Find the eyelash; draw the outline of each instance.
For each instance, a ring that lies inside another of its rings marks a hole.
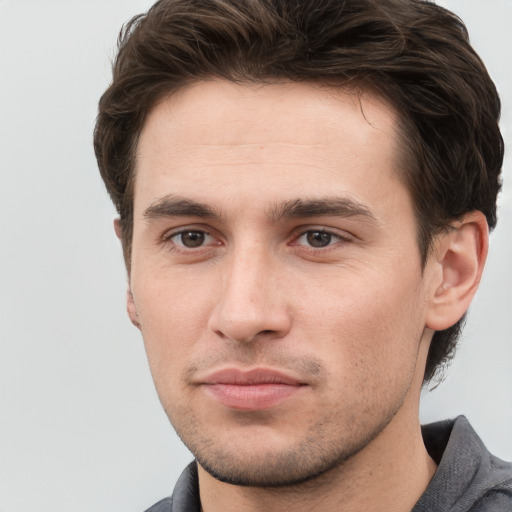
[[[183,229],[179,231],[170,233],[164,236],[162,240],[166,243],[170,243],[176,250],[191,250],[205,248],[206,246],[202,244],[196,247],[188,247],[182,243],[180,244],[174,241],[177,238],[186,234],[191,234],[191,233],[203,235],[205,238],[212,236],[211,233],[206,230],[202,229],[196,229],[190,228],[188,229]],[[183,248],[181,249],[176,249],[176,247]]]
[[[302,230],[291,242],[290,245],[303,247],[304,249],[312,252],[327,251],[332,247],[340,243],[351,243],[351,238],[324,228],[310,228]],[[206,249],[212,245],[201,243],[197,246],[193,247],[189,247],[182,243],[178,243],[174,240],[186,234],[196,234],[203,236],[203,240],[213,236],[208,230],[189,228],[167,234],[163,238],[163,242],[170,244],[171,248],[176,251],[189,252]],[[313,234],[329,237],[326,245],[316,247],[308,244],[303,244],[299,243],[300,239]],[[223,243],[219,241],[214,245],[220,245]]]
[[[324,228],[311,228],[301,232],[294,240],[292,245],[301,245],[297,243],[301,238],[306,237],[311,234],[327,235],[329,238],[327,245],[314,247],[310,244],[303,246],[310,250],[316,251],[321,250],[328,250],[332,246],[336,245],[339,243],[348,243],[352,240],[348,237]],[[308,240],[309,244],[312,241]]]

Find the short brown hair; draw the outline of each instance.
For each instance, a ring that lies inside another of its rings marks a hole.
[[[495,87],[482,62],[469,44],[467,31],[462,21],[451,12],[428,1],[404,0],[160,0],[145,14],[135,17],[125,25],[119,37],[119,51],[113,67],[113,81],[101,98],[94,136],[94,145],[100,172],[121,219],[123,248],[128,271],[130,265],[133,213],[133,187],[135,176],[135,155],[139,136],[148,113],[161,98],[186,85],[205,78],[216,77],[238,82],[268,82],[273,80],[312,81],[337,86],[349,84],[372,89],[388,100],[400,113],[406,153],[411,156],[402,174],[414,200],[418,229],[418,240],[423,264],[426,260],[433,237],[447,227],[450,222],[475,209],[483,212],[491,229],[496,225],[496,200],[500,187],[500,174],[503,157],[503,142],[499,129],[500,102]],[[443,363],[452,357],[462,324],[463,319],[449,329],[434,334],[426,366],[425,381],[430,380]]]

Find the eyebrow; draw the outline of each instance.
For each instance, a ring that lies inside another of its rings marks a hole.
[[[276,223],[284,219],[297,218],[308,218],[322,216],[353,217],[358,216],[375,221],[376,219],[374,215],[368,207],[361,203],[349,198],[343,197],[313,199],[309,200],[299,199],[288,201],[281,205],[275,207],[271,210],[270,215],[271,220]]]
[[[323,216],[352,217],[358,216],[371,220],[376,220],[375,216],[367,206],[350,198],[342,197],[330,197],[317,199],[297,199],[288,201],[270,208],[268,215],[269,220],[273,223],[277,223],[283,220],[299,218],[309,218]],[[167,195],[158,200],[147,208],[142,215],[147,219],[156,219],[170,217],[196,217],[219,221],[223,220],[224,216],[211,205],[172,195]]]
[[[215,220],[222,220],[221,214],[209,205],[170,195],[160,199],[148,207],[143,213],[143,217],[147,219],[155,219],[169,217],[197,217]]]

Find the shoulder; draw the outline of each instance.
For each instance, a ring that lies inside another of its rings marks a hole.
[[[146,512],[171,512],[172,508],[172,497],[169,497],[162,500],[155,504],[145,511]]]
[[[490,454],[489,461],[489,473],[496,475],[493,484],[481,497],[470,510],[470,512],[507,512],[512,510],[512,464],[504,461]]]
[[[500,489],[493,489],[487,492],[468,512],[510,512],[512,509],[512,480],[508,482],[508,487]]]
[[[414,508],[414,512],[440,511],[481,512],[501,512],[512,511],[512,463],[503,461],[489,452],[467,420],[462,416],[453,421],[440,422],[423,428],[424,442],[431,456],[438,463],[438,469],[427,489]]]

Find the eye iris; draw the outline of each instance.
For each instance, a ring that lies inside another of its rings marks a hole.
[[[188,231],[190,232],[185,232],[181,234],[181,240],[184,246],[187,247],[192,248],[201,246],[204,242],[205,238],[205,233],[198,231]]]
[[[320,231],[312,231],[307,233],[307,240],[309,244],[313,247],[324,247],[329,245],[332,239],[332,235],[328,233]]]

